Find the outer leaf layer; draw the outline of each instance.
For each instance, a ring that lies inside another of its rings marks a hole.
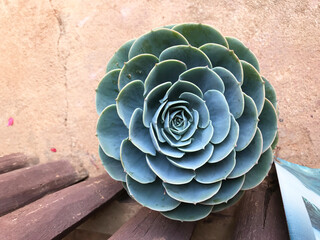
[[[162,214],[166,217],[174,220],[185,221],[196,221],[201,219],[204,218],[209,215],[212,210],[212,206],[207,206],[199,204],[195,205],[185,203],[181,203],[177,208],[171,211],[166,212],[162,212]]]
[[[107,67],[106,72],[108,72],[115,69],[121,69],[126,61],[128,61],[128,54],[130,49],[132,45],[135,41],[135,39],[134,39],[127,42],[119,48],[119,49],[110,60],[108,63]]]
[[[188,41],[179,33],[175,31],[169,29],[163,28],[159,28],[161,29],[154,30],[142,36],[135,41],[130,50],[128,56],[129,54],[129,59],[133,58],[135,56],[140,55],[138,54],[148,53],[152,54],[158,57],[162,51],[166,49],[171,46],[180,45],[187,45]]]
[[[115,104],[116,102],[115,100],[119,92],[117,86],[117,81],[120,71],[119,69],[116,69],[109,72],[109,73],[105,75],[99,84],[98,87],[96,91],[96,109],[98,114],[102,114],[100,113],[108,106],[112,104]]]
[[[227,47],[229,45],[228,44],[226,40],[217,30],[213,28],[208,25],[191,23],[186,23],[184,24],[177,25],[172,29],[179,32],[188,40],[188,41],[192,46],[199,47],[207,43],[215,43],[223,45]]]
[[[174,209],[179,206],[180,202],[171,198],[168,194],[164,194],[165,190],[162,185],[162,180],[158,179],[152,183],[146,184],[141,184],[137,182],[131,178],[127,175],[127,185],[130,195],[137,201],[142,205],[156,211],[169,211]]]
[[[117,105],[113,104],[104,109],[99,118],[97,125],[97,134],[100,145],[103,150],[107,155],[116,159],[120,160],[120,147],[121,143],[124,139],[128,137],[128,130],[125,126],[122,121],[119,117],[117,113],[116,106]]]
[[[127,139],[122,142],[121,149],[120,154],[121,152],[121,162],[127,174],[132,178],[138,182],[143,184],[155,182],[156,176],[150,169],[147,164],[146,159],[145,160],[146,155],[137,148]]]
[[[133,58],[128,62],[124,64],[124,67],[123,67],[119,76],[118,83],[118,87],[120,90],[128,83],[135,80],[140,80],[144,82],[151,69],[155,66],[155,64],[159,62],[158,58],[151,54],[141,54]]]
[[[103,151],[101,147],[99,145],[99,156],[105,169],[112,178],[118,181],[120,181],[125,182],[126,180],[126,173],[125,173],[120,161],[112,158],[106,155]]]

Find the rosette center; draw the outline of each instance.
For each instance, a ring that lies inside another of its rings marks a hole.
[[[184,106],[180,106],[178,107],[174,107],[167,112],[167,116],[165,121],[168,120],[170,124],[166,123],[165,124],[165,125],[169,125],[169,129],[171,132],[180,136],[184,134],[188,129],[192,123],[193,117],[190,111]]]
[[[165,104],[161,114],[161,132],[164,138],[168,143],[172,143],[173,140],[179,141],[182,137],[187,131],[190,127],[193,121],[193,115],[187,106],[187,102],[183,101],[170,101]]]

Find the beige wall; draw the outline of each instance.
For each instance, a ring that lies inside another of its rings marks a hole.
[[[72,0],[68,1],[0,0],[0,155],[15,152],[22,152],[38,155],[43,162],[68,157],[75,163],[83,163],[93,176],[103,171],[97,155],[98,143],[95,133],[97,117],[95,110],[95,89],[104,73],[104,69],[108,60],[121,44],[158,26],[191,21],[210,24],[220,30],[223,34],[237,37],[250,47],[260,60],[261,72],[274,86],[277,92],[281,121],[279,125],[280,138],[278,155],[290,161],[313,167],[320,167],[319,153],[320,137],[320,93],[320,6],[317,0],[302,1],[260,0],[225,0],[219,1],[197,0],[171,1],[173,0],[112,1]],[[15,123],[10,127],[6,126],[9,117],[14,117]],[[50,151],[51,146],[57,149],[56,154]]]

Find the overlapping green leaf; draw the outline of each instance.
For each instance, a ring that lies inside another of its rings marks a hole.
[[[137,55],[145,53],[149,53],[154,55],[158,57],[162,51],[168,48],[169,47],[177,45],[188,45],[188,41],[186,40],[184,36],[177,32],[166,28],[162,28],[154,30],[153,30],[137,39],[133,44],[128,54],[129,58],[130,59]]]
[[[98,86],[96,90],[96,109],[99,115],[107,106],[108,106],[117,102],[115,100],[119,92],[117,85],[117,82],[120,71],[119,69],[115,69],[106,74],[101,81]]]
[[[132,81],[137,80],[144,82],[150,71],[154,66],[155,64],[159,62],[158,58],[155,56],[151,54],[141,54],[131,59],[126,63],[125,63],[123,68],[121,70],[118,81],[118,87],[120,90],[127,84]]]
[[[135,41],[135,39],[134,39],[132,40],[131,40],[122,45],[119,49],[108,62],[106,72],[108,72],[115,69],[120,69],[123,67],[124,63],[128,61],[128,54],[130,49],[132,45]]]
[[[213,67],[222,67],[230,71],[236,78],[241,85],[243,81],[243,70],[240,61],[233,51],[221,45],[212,43],[208,43],[200,47],[200,51],[201,49],[209,58],[211,62]]]
[[[157,178],[154,182],[147,184],[142,184],[134,180],[128,175],[126,181],[129,192],[130,195],[135,199],[142,205],[156,211],[169,211],[174,209],[181,204],[180,202],[172,198],[168,194],[164,194],[165,190],[160,179]]]
[[[222,35],[222,34],[215,29],[208,25],[202,24],[190,23],[186,23],[184,24],[180,24],[173,27],[173,30],[180,32],[188,41],[192,46],[199,47],[207,43],[215,43],[220,44],[227,47],[228,45],[227,41],[226,40]]]
[[[211,206],[207,206],[199,204],[195,205],[193,204],[181,203],[178,207],[173,210],[165,212],[160,212],[166,217],[175,220],[181,221],[185,221],[189,222],[192,221],[196,221],[206,217],[207,216],[211,213],[213,207]]]
[[[97,125],[97,134],[100,146],[107,155],[116,159],[120,160],[120,149],[121,143],[124,139],[128,137],[128,130],[122,121],[117,114],[116,105],[114,104],[110,105],[104,109],[99,118]]]
[[[181,61],[185,63],[188,69],[200,66],[207,66],[211,68],[212,67],[211,63],[209,59],[202,51],[197,48],[193,47],[189,45],[188,46],[184,45],[180,45],[176,46],[173,46],[166,49],[160,54],[159,59],[161,61],[167,60],[170,59],[176,59]]]
[[[126,173],[133,179],[140,183],[145,184],[154,182],[156,178],[156,175],[149,168],[146,161],[146,154],[141,151],[137,148],[127,139],[122,142],[121,147],[120,153],[121,155],[121,162]],[[143,171],[140,170],[143,169]]]
[[[181,202],[190,203],[196,204],[196,203],[204,201],[210,198],[218,192],[221,186],[221,182],[218,182],[210,184],[202,184],[194,180],[189,183],[181,185],[175,185],[167,183],[163,183],[163,185],[167,192],[169,196]]]

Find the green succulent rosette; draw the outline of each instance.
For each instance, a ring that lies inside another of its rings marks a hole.
[[[258,62],[254,54],[241,42],[235,38],[222,36],[218,31],[208,25],[189,23],[159,28],[126,43],[116,52],[107,65],[107,72],[97,88],[96,105],[99,118],[97,125],[97,134],[100,146],[99,151],[100,157],[106,170],[112,178],[123,183],[129,195],[142,205],[158,212],[169,218],[182,221],[194,221],[204,218],[210,213],[222,210],[230,206],[240,199],[244,191],[253,188],[263,181],[271,166],[273,160],[272,143],[276,140],[277,128],[276,99],[274,89],[266,79],[261,76]]]

